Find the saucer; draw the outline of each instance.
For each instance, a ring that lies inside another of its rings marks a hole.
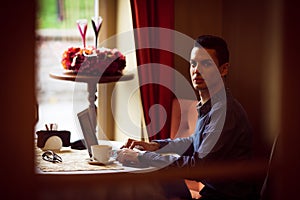
[[[88,158],[88,163],[92,165],[108,165],[114,163],[115,159],[112,158],[110,159],[106,162],[105,163],[101,162],[98,161],[91,158],[89,160]]]

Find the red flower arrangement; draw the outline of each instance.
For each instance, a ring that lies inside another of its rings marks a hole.
[[[121,52],[116,49],[109,49],[105,48],[97,49],[92,49],[94,48],[88,49],[89,48],[82,49],[78,47],[69,47],[63,54],[61,63],[62,63],[64,69],[72,72],[85,74],[92,75],[122,75],[122,72],[126,65],[126,61],[125,56]]]

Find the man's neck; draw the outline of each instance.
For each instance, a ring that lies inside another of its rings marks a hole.
[[[209,99],[210,101],[211,96],[215,95],[217,93],[221,90],[221,88],[217,88],[214,90],[208,90],[207,88],[203,90],[199,90],[200,100],[200,101],[202,105],[208,101]]]
[[[210,98],[210,94],[208,90],[208,89],[204,90],[199,90],[200,100],[200,101],[202,105],[207,102]]]

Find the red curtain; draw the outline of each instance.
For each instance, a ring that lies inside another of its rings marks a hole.
[[[152,27],[157,27],[170,29],[174,30],[174,0],[131,0],[131,5],[134,29],[136,29],[135,38],[138,69],[140,83],[148,83],[140,86],[140,88],[145,120],[147,126],[147,130],[150,140],[168,138],[170,135],[171,104],[173,97],[172,89],[166,87],[160,84],[160,81],[168,82],[168,85],[174,85],[174,76],[165,70],[161,70],[154,66],[163,65],[170,67],[174,67],[173,53],[158,47],[163,43],[171,48],[173,47],[173,39],[172,34],[167,33],[163,33],[159,31],[154,33],[150,31],[149,32],[139,31],[139,28]],[[143,43],[143,47],[147,46],[152,48],[146,48],[138,49],[139,45]],[[153,106],[158,104],[163,107]],[[165,112],[160,108],[164,107]]]

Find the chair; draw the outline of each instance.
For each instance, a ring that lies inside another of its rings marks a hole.
[[[172,107],[171,128],[171,132],[170,136],[173,140],[175,138],[187,137],[194,133],[194,129],[196,124],[197,116],[196,106],[198,102],[196,100],[180,99],[174,99],[172,103]]]
[[[184,137],[187,137],[193,134],[198,114],[196,108],[198,101],[194,100],[182,99],[174,99],[172,103],[172,107],[171,128],[171,132],[170,136],[172,139]],[[186,179],[185,182],[189,189],[191,194],[194,199],[197,199],[201,197],[199,193],[199,192],[204,186],[202,183],[191,180]]]
[[[272,147],[270,152],[269,159],[266,176],[265,177],[264,182],[261,188],[260,194],[261,196],[261,200],[278,199],[280,199],[280,197],[275,196],[276,194],[272,188],[275,188],[276,181],[275,178],[277,172],[276,165],[278,166],[278,161],[281,160],[280,155],[279,149],[280,149],[278,142],[279,135],[276,135],[273,141]]]

